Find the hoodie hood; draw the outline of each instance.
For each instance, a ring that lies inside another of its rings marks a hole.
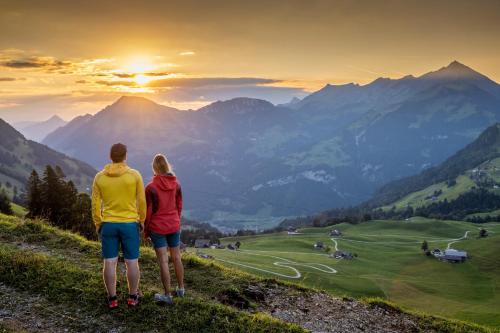
[[[175,190],[177,187],[177,178],[174,176],[170,174],[166,175],[157,175],[153,177],[153,183],[161,190],[166,191],[171,190]]]
[[[124,174],[128,171],[130,170],[130,168],[126,163],[122,162],[123,163],[114,163],[108,164],[104,167],[103,172],[106,175],[112,177],[118,177]]]

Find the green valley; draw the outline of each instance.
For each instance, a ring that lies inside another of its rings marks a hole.
[[[381,297],[407,308],[425,312],[429,314],[470,321],[498,328],[500,327],[500,245],[500,224],[491,223],[480,225],[491,233],[487,238],[478,238],[478,225],[466,222],[433,220],[415,217],[404,221],[372,221],[356,225],[343,224],[322,228],[306,228],[298,230],[300,234],[292,235],[282,233],[222,239],[224,244],[241,241],[241,250],[202,249],[213,256],[216,262],[266,277],[274,278],[328,291],[333,294],[354,297]],[[451,247],[467,251],[470,257],[464,264],[454,264],[440,261],[433,257],[426,257],[419,248],[424,240],[428,241],[430,249]],[[331,258],[324,250],[315,250],[313,246],[316,242],[321,242],[333,252],[337,243],[338,250],[351,252],[357,257],[351,260]],[[330,237],[331,229],[340,229],[343,237]],[[468,230],[467,238],[461,239]]]

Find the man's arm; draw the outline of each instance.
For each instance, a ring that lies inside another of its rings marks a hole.
[[[96,176],[93,183],[92,190],[92,213],[93,221],[95,225],[96,229],[96,231],[99,231],[99,229],[102,223],[102,213],[101,204],[102,200],[100,190],[97,184],[97,180],[98,176],[96,174]]]
[[[146,202],[144,185],[142,177],[138,171],[137,173],[137,182],[136,191],[137,205],[137,209],[139,217],[139,222],[143,225],[146,219],[147,207]]]

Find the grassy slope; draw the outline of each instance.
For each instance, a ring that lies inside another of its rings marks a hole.
[[[437,201],[442,201],[446,199],[449,201],[455,199],[460,195],[468,191],[472,188],[477,186],[473,180],[469,178],[470,170],[467,172],[457,177],[456,180],[457,184],[449,188],[445,182],[434,184],[422,190],[411,193],[391,204],[381,207],[382,209],[387,210],[394,206],[398,209],[404,209],[409,205],[415,208],[425,206],[434,202],[430,199],[426,199],[426,197],[431,197],[434,192],[438,190],[442,190],[442,194],[437,197]],[[487,177],[497,182],[500,182],[500,157],[482,165],[482,168],[486,169]]]
[[[11,205],[14,215],[18,217],[23,217],[27,214],[27,210],[23,207],[14,203],[11,203]]]
[[[500,224],[484,224],[487,229],[497,231],[486,239],[476,239],[477,227],[469,223],[450,221],[436,221],[414,218],[410,221],[377,221],[356,225],[343,224],[334,227],[343,230],[346,240],[339,240],[339,249],[357,253],[360,257],[353,261],[331,259],[312,249],[312,244],[317,241],[322,241],[333,247],[333,243],[328,236],[328,228],[312,228],[300,230],[305,234],[290,236],[283,233],[239,238],[243,245],[241,251],[206,250],[218,258],[246,264],[285,274],[291,274],[291,269],[276,266],[272,263],[280,260],[269,255],[304,263],[312,262],[326,264],[338,270],[337,274],[326,274],[307,267],[299,268],[304,275],[298,282],[307,286],[326,290],[337,295],[346,295],[358,297],[383,297],[405,307],[443,316],[476,322],[500,328],[500,258],[497,254],[500,250]],[[449,238],[460,238],[467,230],[471,230],[470,239],[455,244],[453,247],[469,251],[473,258],[465,263],[458,265],[448,264],[423,256],[420,251],[421,242],[426,239],[432,248],[436,247],[445,248]],[[273,275],[249,268],[227,264],[247,271],[269,277]],[[244,251],[269,251],[267,252],[246,252]],[[226,239],[228,243],[236,239]]]
[[[23,222],[16,218],[0,215],[0,281],[21,289],[42,293],[51,301],[75,306],[96,316],[107,312],[102,302],[105,295],[100,272],[101,268],[98,243],[85,241],[83,238],[34,221]],[[166,308],[157,306],[152,300],[152,295],[161,290],[153,250],[145,248],[142,251],[142,273],[141,286],[145,293],[144,303],[137,309],[123,309],[113,313],[114,317],[125,325],[129,331],[142,331],[155,329],[188,332],[198,331],[205,332],[302,332],[299,327],[281,322],[263,314],[242,312],[221,304],[213,300],[215,296],[228,290],[239,290],[250,283],[257,282],[244,274],[240,274],[212,265],[204,263],[192,256],[185,256],[186,282],[191,288],[191,296],[176,302],[175,306]],[[122,274],[119,278],[119,293],[126,296],[126,282]],[[30,244],[21,248],[19,244]]]
[[[215,301],[222,294],[244,295],[240,292],[249,285],[265,286],[280,283],[274,280],[266,280],[195,257],[189,253],[184,255],[186,278],[189,294],[185,299],[177,300],[174,307],[159,307],[152,302],[152,294],[161,290],[153,251],[148,248],[141,248],[141,288],[146,293],[140,308],[132,309],[121,307],[119,311],[108,313],[101,301],[104,296],[104,292],[100,275],[101,263],[98,244],[75,235],[44,224],[39,221],[22,220],[0,214],[0,282],[34,293],[40,293],[51,302],[66,307],[66,311],[83,311],[95,319],[85,325],[95,325],[89,329],[93,331],[101,329],[98,322],[104,318],[118,322],[129,331],[144,331],[153,330],[183,332],[302,332],[302,328],[281,322],[261,313],[243,312]],[[417,321],[421,331],[438,332],[493,332],[493,330],[475,325],[433,317],[417,313],[410,313]],[[403,311],[395,305],[376,298],[367,300],[370,304],[386,308],[390,311]],[[126,295],[126,281],[121,273],[118,282],[118,290],[121,295]],[[307,290],[289,285],[289,293],[293,295]],[[0,332],[19,331],[3,324],[0,327]],[[80,330],[81,326],[67,327],[71,330]]]

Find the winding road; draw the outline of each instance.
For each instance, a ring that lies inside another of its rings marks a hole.
[[[447,250],[450,249],[451,245],[459,241],[463,240],[467,238],[468,234],[471,231],[466,231],[464,235],[460,238],[454,239],[450,242],[447,244],[447,248],[446,248]]]
[[[335,269],[329,266],[323,264],[317,263],[301,263],[293,261],[288,259],[275,256],[262,254],[247,250],[241,250],[242,252],[256,256],[260,256],[273,258],[274,259],[279,259],[272,264],[276,266],[287,268],[293,271],[294,273],[293,275],[289,275],[272,271],[265,269],[237,262],[224,259],[215,258],[216,260],[227,263],[271,274],[286,278],[295,279],[302,277],[301,273],[296,267],[305,267],[325,273],[330,274],[334,274],[338,272]]]
[[[310,262],[303,263],[264,253],[303,254],[321,256],[329,256],[325,254],[303,252],[283,251],[248,250],[241,250],[237,251],[254,256],[259,256],[271,258],[277,260],[273,262],[274,266],[290,269],[292,274],[287,274],[278,272],[231,260],[217,258],[213,258],[221,262],[239,266],[289,279],[298,279],[302,277],[302,274],[298,268],[307,268],[328,274],[334,274],[338,272],[337,270],[327,265],[318,263]],[[466,231],[462,237],[453,239],[439,238],[434,238],[428,242],[442,242],[449,241],[446,249],[450,249],[452,244],[467,239],[469,234],[472,231]],[[365,243],[388,244],[405,243],[403,244],[414,243],[420,243],[421,240],[410,241],[406,242],[396,241],[367,241],[342,238],[343,241]],[[335,251],[339,251],[337,238],[330,238],[334,245]],[[405,235],[393,235],[399,237]],[[379,235],[369,235],[372,236],[381,236]]]

